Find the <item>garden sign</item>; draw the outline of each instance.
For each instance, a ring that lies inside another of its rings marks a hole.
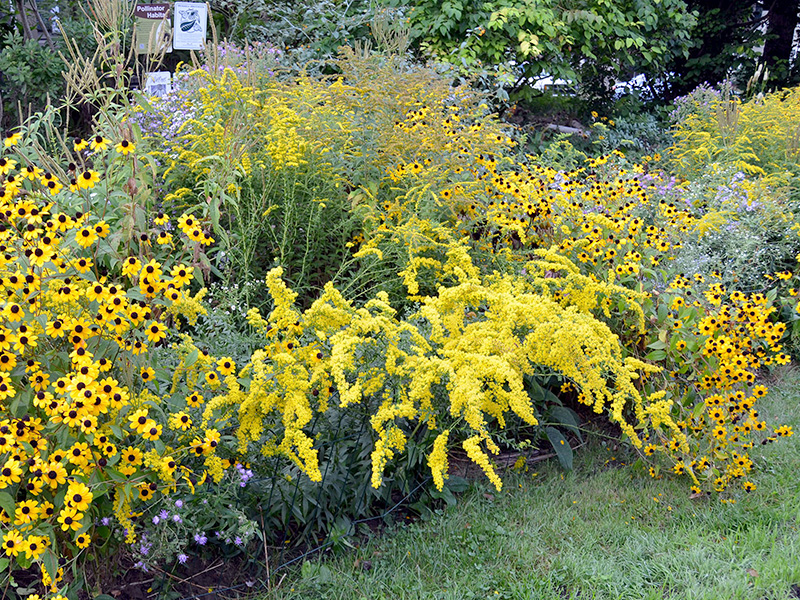
[[[207,24],[208,12],[206,3],[190,2],[175,2],[174,7],[174,25],[173,48],[177,50],[181,49],[188,50],[202,50],[205,46],[207,31]]]
[[[134,15],[136,19],[136,54],[152,54],[170,51],[169,28],[170,5],[166,3],[138,3],[135,8]]]

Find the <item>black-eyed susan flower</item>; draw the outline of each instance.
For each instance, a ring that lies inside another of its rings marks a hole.
[[[53,180],[47,182],[46,187],[51,195],[55,195],[59,193],[63,189],[63,185],[57,180],[53,179]]]
[[[143,381],[148,382],[153,380],[155,376],[155,371],[150,367],[145,367],[141,369],[141,377]]]
[[[13,133],[9,131],[4,137],[4,147],[8,148],[17,144],[21,141],[22,137],[22,133],[18,131]]]
[[[122,274],[129,277],[133,277],[137,275],[141,269],[141,263],[138,258],[134,257],[128,257],[123,261],[122,268]]]
[[[64,499],[68,506],[78,512],[85,512],[91,504],[94,497],[94,495],[88,487],[83,482],[71,482],[69,485]]]
[[[43,173],[42,169],[34,165],[29,165],[23,169],[22,168],[21,174],[27,179],[32,181],[41,177]]]
[[[0,157],[0,175],[7,175],[16,167],[17,161],[13,159],[5,157]]]
[[[84,150],[89,146],[89,142],[81,138],[75,138],[73,144],[73,150],[76,152],[80,152]]]
[[[3,537],[2,547],[6,556],[10,557],[14,557],[18,556],[20,552],[24,550],[24,541],[20,532],[14,529],[10,529]]]
[[[101,238],[105,237],[110,233],[110,229],[109,225],[103,220],[101,220],[94,225],[94,230],[97,236]]]
[[[106,138],[101,135],[96,135],[91,141],[89,145],[90,149],[94,152],[100,152],[104,151],[108,148],[112,141]]]
[[[77,179],[77,184],[79,188],[84,189],[91,189],[100,181],[100,177],[99,173],[95,171],[90,169],[82,172]]]
[[[127,140],[123,140],[118,143],[115,147],[116,152],[126,156],[135,150],[135,144]]]
[[[165,328],[157,322],[153,322],[146,328],[146,334],[148,339],[151,343],[155,344],[159,342],[165,338],[167,334]]]
[[[86,248],[92,245],[98,238],[96,234],[93,229],[89,227],[86,227],[81,229],[76,232],[75,237],[76,241],[81,247]]]
[[[186,431],[192,427],[192,421],[189,415],[185,411],[181,411],[170,415],[169,422],[170,427],[175,430]]]
[[[163,456],[161,463],[163,471],[170,475],[174,473],[178,466],[177,461],[173,457],[169,456]]]
[[[122,453],[122,457],[123,461],[130,465],[137,466],[142,464],[143,456],[142,452],[139,448],[131,447],[127,447]]]
[[[186,397],[186,404],[191,408],[198,407],[204,403],[204,397],[199,393],[195,392],[190,394]]]
[[[129,427],[138,433],[140,433],[147,424],[149,419],[148,411],[147,407],[138,409],[128,416],[129,423]]]
[[[47,548],[49,544],[49,539],[45,536],[31,535],[24,541],[23,550],[27,558],[31,560],[38,560]]]
[[[40,509],[37,501],[33,500],[24,500],[16,505],[14,519],[14,524],[18,526],[27,524],[37,520],[40,513]]]
[[[97,429],[98,426],[97,417],[93,415],[87,415],[82,418],[80,424],[80,428],[83,433],[90,434],[94,433]]]
[[[15,483],[20,483],[23,471],[19,460],[8,458],[5,462],[1,468],[0,466],[0,489],[3,489]]]
[[[54,461],[49,462],[46,467],[42,469],[43,473],[42,478],[51,488],[54,488],[65,483],[67,477],[67,473],[65,468],[61,462],[53,460]]]
[[[224,376],[232,374],[235,370],[236,366],[234,361],[229,357],[223,357],[217,361],[217,367],[220,373]]]
[[[178,219],[178,227],[182,232],[188,236],[192,230],[197,228],[197,222],[196,218],[191,215],[183,214]]]
[[[188,267],[182,264],[179,264],[172,268],[170,273],[173,279],[173,283],[180,288],[187,284],[191,281],[193,274],[193,267]]]
[[[84,515],[72,508],[66,507],[60,511],[57,521],[61,526],[62,530],[66,532],[71,531],[76,531],[82,527],[81,519],[82,521]]]

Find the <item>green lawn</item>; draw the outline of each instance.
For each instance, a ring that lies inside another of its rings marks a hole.
[[[481,481],[460,499],[458,506],[427,522],[411,522],[361,542],[356,550],[315,560],[288,574],[269,598],[392,599],[617,599],[743,599],[766,600],[800,598],[800,434],[755,450],[757,493],[736,495],[734,505],[708,499],[692,500],[684,481],[655,481],[622,464],[624,456],[596,438],[577,453],[574,472],[563,473],[554,461],[538,464],[526,474],[506,474],[503,493],[496,493]],[[777,420],[800,432],[800,371],[786,369],[760,409],[770,423]]]

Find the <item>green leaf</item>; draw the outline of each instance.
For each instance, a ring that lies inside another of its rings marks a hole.
[[[646,355],[647,360],[656,362],[662,360],[666,357],[666,352],[663,350],[656,350]]]
[[[570,408],[563,406],[553,406],[549,408],[549,420],[555,424],[564,426],[575,434],[582,442],[582,438],[580,430],[580,421],[578,415]]]
[[[185,367],[189,367],[193,366],[196,362],[200,353],[196,347],[187,357],[184,362]]]
[[[469,487],[469,481],[463,477],[455,476],[451,476],[445,480],[445,486],[449,489],[454,493],[462,493],[466,491]]]
[[[42,556],[42,563],[45,570],[53,581],[55,581],[57,576],[58,568],[58,560],[55,554],[51,549],[47,549]]]
[[[4,572],[8,567],[10,563],[9,559],[7,558],[0,558],[0,573]]]
[[[569,443],[560,431],[554,427],[546,427],[545,430],[548,439],[553,447],[561,465],[566,470],[572,470],[573,466],[573,452]]]
[[[523,382],[526,390],[529,396],[534,403],[540,403],[546,400],[546,396],[544,388],[532,377],[528,376],[524,376]]]
[[[692,412],[692,417],[695,419],[699,418],[701,414],[702,414],[705,407],[706,406],[702,403],[698,403],[694,408]]]
[[[15,504],[14,500],[8,493],[4,492],[0,492],[0,507],[5,511],[6,515],[13,519],[15,512]]]

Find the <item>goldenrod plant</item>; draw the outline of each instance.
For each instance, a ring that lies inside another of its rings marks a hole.
[[[701,174],[710,162],[732,166],[748,175],[769,177],[788,172],[795,178],[798,174],[798,153],[800,149],[800,89],[793,88],[757,95],[745,101],[733,93],[727,85],[720,92],[711,93],[705,89],[682,100],[681,110],[673,130],[674,143],[670,150],[671,158],[679,174],[691,178]]]

